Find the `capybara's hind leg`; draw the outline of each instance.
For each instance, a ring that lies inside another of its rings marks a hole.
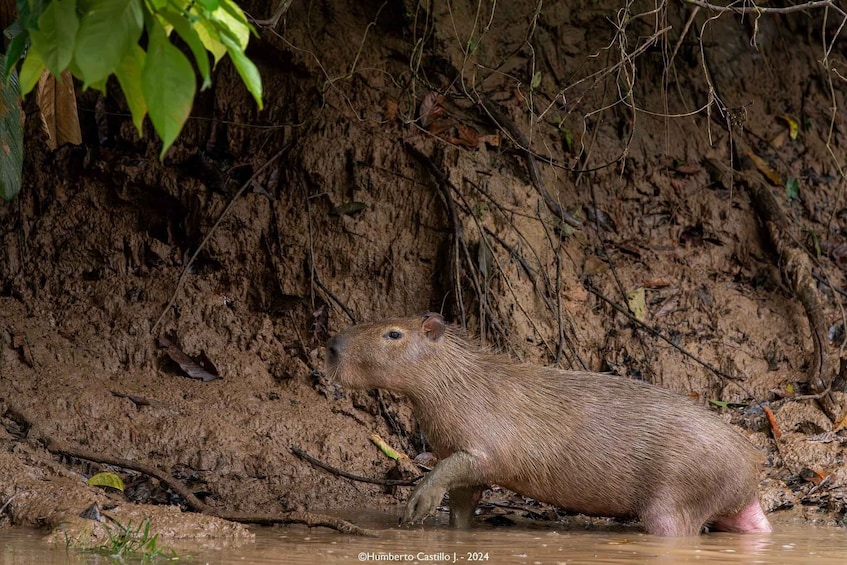
[[[719,531],[743,533],[768,533],[773,530],[758,500],[755,498],[740,511],[734,515],[718,517],[712,520],[713,528]]]
[[[641,513],[640,517],[642,524],[647,532],[654,535],[679,537],[686,536],[694,536],[699,534],[705,520],[694,520],[678,505],[670,503],[659,503],[655,502]]]
[[[450,525],[457,528],[466,529],[470,527],[474,513],[482,494],[483,488],[474,486],[475,487],[460,487],[449,490],[450,521]]]

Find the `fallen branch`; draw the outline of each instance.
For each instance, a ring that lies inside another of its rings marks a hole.
[[[336,475],[355,481],[386,486],[414,486],[419,478],[409,480],[379,479],[355,475],[333,467],[309,455],[297,447],[291,447],[292,453],[314,465]]]
[[[299,511],[287,512],[272,515],[252,514],[237,512],[230,512],[210,506],[199,499],[182,483],[160,469],[137,462],[75,448],[52,440],[47,440],[47,450],[52,453],[63,455],[133,470],[157,479],[183,498],[192,510],[204,514],[235,522],[265,525],[276,524],[303,524],[311,527],[318,526],[326,527],[348,534],[376,537],[376,533],[346,521],[330,516]]]

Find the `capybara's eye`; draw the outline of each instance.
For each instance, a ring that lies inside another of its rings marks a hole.
[[[392,330],[383,335],[385,337],[392,340],[398,340],[403,337],[403,333],[397,330]]]

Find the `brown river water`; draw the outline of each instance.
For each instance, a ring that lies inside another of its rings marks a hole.
[[[776,523],[774,533],[766,535],[709,534],[690,538],[663,538],[644,534],[634,529],[614,532],[559,530],[554,527],[512,528],[481,527],[470,531],[453,531],[441,526],[418,529],[403,529],[361,520],[362,525],[379,528],[380,537],[375,539],[341,535],[325,529],[310,530],[304,527],[272,528],[255,528],[256,541],[238,548],[213,548],[189,545],[178,548],[179,563],[232,564],[318,563],[401,563],[558,564],[600,563],[605,564],[660,563],[822,565],[847,563],[847,529]],[[0,531],[0,565],[105,564],[119,562],[106,557],[46,543],[43,531],[7,529]],[[165,559],[155,559],[155,563],[166,563]]]

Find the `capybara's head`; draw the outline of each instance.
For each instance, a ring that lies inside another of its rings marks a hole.
[[[338,381],[343,385],[361,389],[380,388],[405,393],[407,383],[418,368],[437,357],[448,327],[440,314],[428,313],[420,317],[387,319],[382,321],[351,326],[335,335],[327,344],[325,371],[330,378]]]

